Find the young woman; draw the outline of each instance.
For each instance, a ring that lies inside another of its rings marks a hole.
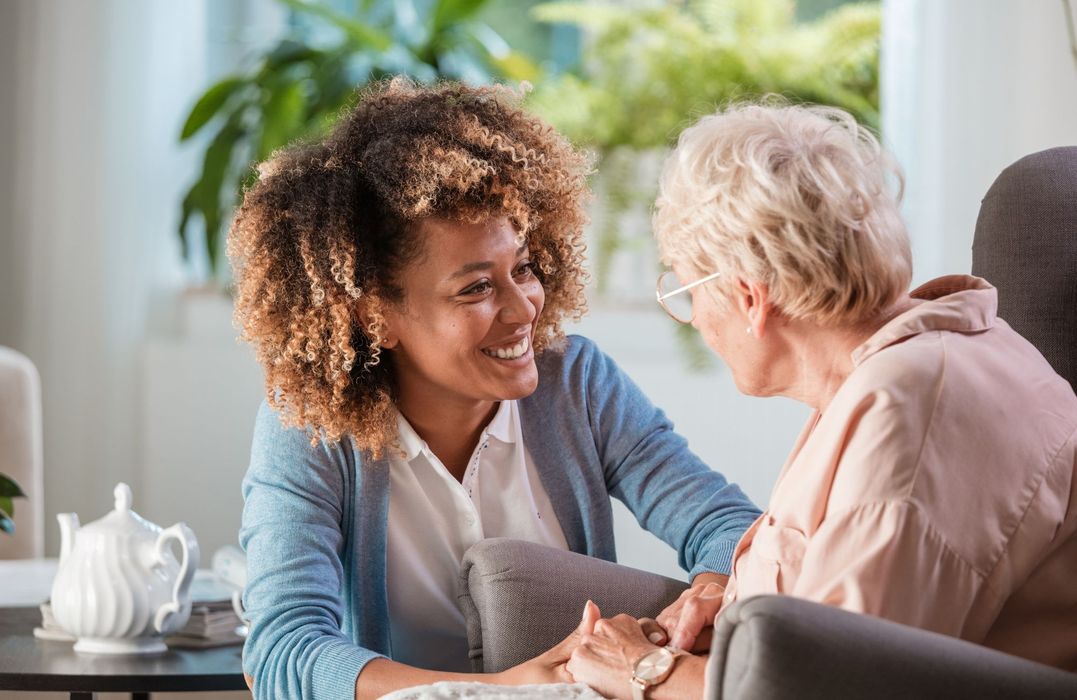
[[[485,537],[513,537],[613,560],[611,494],[626,503],[643,526],[676,548],[697,589],[724,580],[736,542],[759,513],[738,489],[699,461],[664,416],[613,363],[585,338],[563,336],[561,321],[584,313],[583,227],[588,161],[549,126],[522,111],[506,88],[420,87],[399,80],[369,88],[324,142],[287,149],[262,166],[260,179],[246,194],[228,242],[237,286],[236,318],[266,372],[267,401],[257,417],[240,539],[248,555],[249,583],[243,599],[252,625],[243,658],[256,698],[374,697],[398,688],[453,678],[468,668],[466,632],[454,591],[464,550]],[[570,680],[563,668],[571,649],[565,645],[488,681],[512,683]]]

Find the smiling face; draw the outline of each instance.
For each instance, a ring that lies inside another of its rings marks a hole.
[[[520,246],[514,227],[503,216],[472,224],[437,218],[424,219],[416,236],[423,248],[417,260],[399,273],[397,280],[405,295],[401,304],[389,304],[385,312],[387,347],[391,350],[400,403],[437,401],[469,405],[522,398],[531,394],[537,387],[538,377],[532,346],[536,322],[544,304],[544,289],[535,274],[527,245]]]

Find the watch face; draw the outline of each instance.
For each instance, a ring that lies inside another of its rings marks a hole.
[[[670,670],[674,661],[674,656],[670,651],[664,648],[659,648],[648,653],[637,662],[635,669],[635,676],[644,681],[656,681],[663,678]]]

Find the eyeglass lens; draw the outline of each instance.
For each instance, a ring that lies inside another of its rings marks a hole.
[[[690,322],[693,314],[691,290],[687,290],[665,298],[662,302],[671,314],[678,320],[684,322]],[[683,286],[683,283],[671,272],[662,276],[659,287],[659,292],[663,296]]]

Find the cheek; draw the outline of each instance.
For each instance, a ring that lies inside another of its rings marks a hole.
[[[536,317],[540,315],[544,307],[545,297],[545,291],[541,283],[537,282],[533,283],[534,290],[528,293],[528,297],[535,309],[535,313]]]

